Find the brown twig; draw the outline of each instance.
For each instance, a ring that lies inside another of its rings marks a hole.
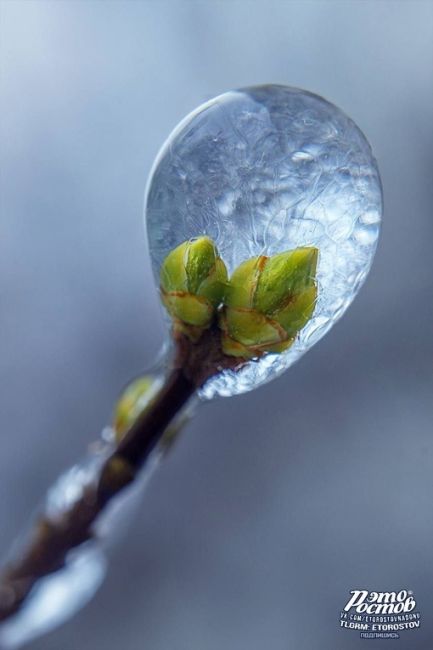
[[[243,361],[225,355],[221,352],[219,330],[211,328],[205,332],[197,343],[192,343],[183,334],[175,334],[176,353],[172,369],[164,385],[146,410],[141,414],[103,465],[96,481],[88,485],[79,499],[58,517],[43,514],[35,524],[28,545],[16,559],[4,569],[0,577],[0,621],[7,619],[19,610],[37,581],[65,566],[69,552],[94,537],[94,526],[98,517],[110,500],[133,481],[138,471],[157,445],[168,426],[198,389],[212,376],[224,369],[241,367]]]

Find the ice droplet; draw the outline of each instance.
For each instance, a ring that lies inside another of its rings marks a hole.
[[[329,330],[333,323],[345,312],[368,273],[376,248],[382,209],[381,183],[376,163],[366,138],[355,124],[340,109],[317,95],[299,89],[274,85],[268,85],[227,92],[198,107],[177,126],[159,152],[150,175],[146,191],[145,212],[151,259],[158,285],[161,263],[170,250],[186,239],[206,234],[214,240],[230,272],[244,260],[260,254],[270,255],[300,246],[313,245],[319,248],[318,282],[319,295],[314,315],[294,344],[285,354],[269,355],[248,364],[239,372],[226,371],[206,384],[202,391],[204,397],[242,393],[274,378],[291,365]]]

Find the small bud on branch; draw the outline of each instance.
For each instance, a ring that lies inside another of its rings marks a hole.
[[[173,320],[174,328],[181,331],[194,341],[198,339],[204,330],[208,328],[214,320],[215,310],[221,302],[227,281],[227,273],[225,265],[219,256],[216,247],[208,237],[200,237],[196,239],[184,242],[168,254],[163,263],[160,275],[160,284],[162,300]]]

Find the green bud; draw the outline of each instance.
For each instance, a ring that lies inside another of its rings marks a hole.
[[[264,313],[274,313],[282,308],[288,302],[308,288],[314,286],[317,265],[318,249],[313,247],[305,247],[275,255],[267,259],[259,278],[254,298],[254,306]]]
[[[225,305],[219,323],[223,333],[222,344],[225,354],[247,358],[257,357],[267,352],[282,352],[291,346],[297,334],[310,319],[314,310],[317,294],[315,279],[318,254],[318,249],[313,247],[302,247],[270,257],[262,256],[250,259],[240,265],[234,272],[229,282],[224,301]]]
[[[113,419],[113,428],[115,435],[116,443],[120,441],[138,417],[151,403],[161,385],[161,379],[149,375],[137,378],[128,385],[120,396],[115,407]]]
[[[215,245],[210,238],[203,236],[196,239],[186,241],[169,253],[162,264],[160,276],[160,284],[162,300],[173,321],[176,328],[184,332],[192,339],[197,339],[205,329],[211,325],[218,307],[222,300],[227,283],[227,273],[225,265],[219,256]]]
[[[163,383],[162,377],[148,375],[144,375],[132,381],[124,390],[120,396],[116,404],[113,418],[113,427],[116,443],[119,444],[122,439],[140,415],[146,411],[152,404],[157,394]],[[161,448],[165,451],[169,448],[176,438],[179,431],[188,420],[190,416],[189,410],[184,408],[170,424],[164,432],[161,441]],[[109,470],[119,468],[118,464]]]

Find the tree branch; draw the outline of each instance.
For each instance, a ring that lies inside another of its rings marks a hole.
[[[137,473],[158,443],[169,425],[193,395],[210,377],[227,368],[238,369],[244,361],[223,354],[220,347],[220,335],[216,327],[206,331],[196,344],[183,335],[174,333],[176,353],[172,369],[164,385],[149,405],[137,419],[101,468],[98,479],[87,486],[79,499],[58,517],[43,514],[37,521],[31,534],[28,546],[17,559],[6,567],[0,576],[0,621],[4,621],[19,610],[38,580],[62,568],[66,563],[69,552],[94,537],[94,525],[99,515],[111,499],[134,480]]]

